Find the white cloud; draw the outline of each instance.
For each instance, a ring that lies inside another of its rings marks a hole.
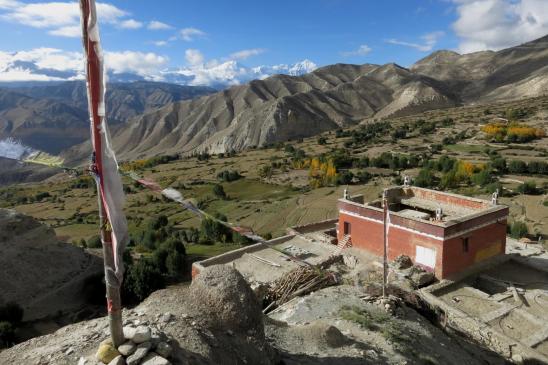
[[[0,81],[42,81],[82,79],[84,74],[83,54],[79,52],[70,52],[52,48],[39,48],[30,50],[11,53],[0,51]],[[113,52],[106,51],[105,56],[105,64],[107,71],[117,74],[124,73],[132,73],[151,80],[158,79],[161,71],[165,68],[169,60],[166,56],[159,55],[151,52],[147,53],[131,51]]]
[[[188,63],[192,66],[197,66],[195,65],[203,64],[204,60],[204,56],[203,55],[199,50],[195,49],[187,49],[185,52],[185,58]]]
[[[458,51],[466,53],[490,49],[497,50],[513,46],[542,37],[548,33],[548,1],[544,0],[453,0],[457,7],[456,9],[458,18],[453,24],[453,28],[460,40]]]
[[[36,28],[45,29],[49,29],[48,34],[65,37],[76,37],[80,36],[80,10],[77,2],[65,2],[25,3],[14,0],[0,0],[0,19]],[[113,24],[121,28],[130,29],[137,29],[142,27],[144,23],[131,19],[124,19],[129,13],[111,4],[105,3],[97,3],[98,18],[101,23]]]
[[[439,39],[445,35],[445,33],[441,31],[434,32],[428,33],[420,37],[424,43],[417,43],[402,41],[395,39],[389,39],[385,41],[391,44],[404,46],[414,48],[422,52],[428,52],[432,50],[437,43]]]
[[[236,60],[244,60],[250,57],[258,55],[263,53],[267,50],[260,48],[256,48],[254,49],[249,49],[243,50],[233,53],[229,56],[229,59]]]
[[[166,66],[169,60],[166,56],[162,56],[151,52],[145,53],[143,52],[127,51],[121,52],[105,52],[105,64],[108,70],[117,73],[131,72],[144,77],[149,75],[153,78],[160,70]]]
[[[346,57],[357,56],[364,56],[368,54],[372,51],[372,48],[364,44],[362,45],[360,45],[357,50],[352,51],[342,52],[342,55]]]
[[[153,44],[160,47],[165,46],[169,43],[168,42],[163,40],[159,40],[161,41],[157,41],[153,42]]]
[[[80,26],[64,26],[59,28],[48,31],[48,34],[58,36],[76,38],[80,37],[82,35],[82,31]]]
[[[20,3],[18,1],[12,0],[0,0],[0,9],[11,9],[16,7],[19,6]]]
[[[206,35],[206,33],[196,28],[189,27],[191,28],[185,28],[180,31],[180,35],[183,40],[188,41],[192,41],[197,37],[202,37]]]
[[[5,52],[0,51],[0,72],[8,67],[10,63],[19,61],[24,62],[31,62],[40,68],[61,71],[67,71],[83,68],[82,55],[80,52],[70,52],[52,48],[44,48],[38,48],[27,51],[21,51],[13,53]]]
[[[118,25],[120,28],[127,29],[138,29],[142,27],[143,25],[143,23],[135,20],[133,19],[127,19],[129,20],[124,20],[119,23]]]
[[[172,29],[173,27],[165,23],[158,21],[153,20],[155,21],[149,21],[147,28],[150,30],[165,30]]]
[[[221,59],[206,60],[202,52],[196,49],[188,49],[185,53],[187,66],[176,68],[168,68],[169,58],[152,52],[147,53],[127,50],[119,52],[105,52],[105,64],[110,80],[119,81],[131,81],[142,78],[148,80],[170,82],[188,85],[206,85],[220,87],[239,84],[255,79],[263,79],[274,74],[300,75],[312,71],[318,67],[313,62],[306,60],[290,65],[286,64],[246,67],[235,60]],[[71,52],[53,48],[37,48],[26,51],[14,52],[6,52],[0,51],[0,81],[57,81],[80,80],[84,79],[84,69],[83,56],[81,52]]]
[[[37,28],[52,28],[79,24],[80,14],[78,3],[74,2],[58,2],[36,3],[26,3],[16,2],[8,0],[7,2],[8,6],[3,8],[8,10],[6,13],[2,14],[2,18],[25,25]],[[127,12],[107,3],[97,3],[97,8],[99,19],[104,22],[109,23],[115,23],[122,17],[126,16]],[[16,6],[10,6],[10,4],[16,4]],[[7,0],[0,0],[5,2]]]

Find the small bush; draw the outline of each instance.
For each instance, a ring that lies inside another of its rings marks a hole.
[[[518,186],[517,191],[522,194],[530,195],[534,195],[539,193],[539,191],[536,185],[536,182],[532,181],[528,181]]]
[[[527,235],[528,233],[528,229],[525,223],[520,221],[516,221],[510,225],[510,234],[512,238],[518,239],[523,237]]]
[[[96,235],[92,237],[87,241],[87,247],[90,248],[101,248],[102,246],[102,244],[100,236]]]

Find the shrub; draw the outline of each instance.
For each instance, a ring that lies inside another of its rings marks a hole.
[[[40,192],[35,195],[35,199],[36,201],[40,201],[44,199],[45,198],[51,197],[52,196],[48,193],[50,192]]]
[[[213,187],[213,192],[216,197],[223,199],[227,199],[227,196],[222,185],[218,184],[215,184]]]
[[[508,165],[508,171],[511,173],[526,173],[527,171],[527,166],[525,162],[520,160],[512,160]]]
[[[434,175],[431,170],[427,168],[424,168],[419,171],[419,173],[414,182],[415,185],[419,187],[430,187],[434,186]]]
[[[482,170],[482,171],[475,173],[471,175],[471,181],[476,185],[484,186],[490,183],[492,179],[491,173],[486,169]]]
[[[528,181],[518,186],[517,191],[522,194],[533,195],[538,194],[539,192],[536,185],[536,182],[532,181]]]
[[[319,137],[317,141],[319,145],[325,145],[327,142],[327,138],[323,136]]]
[[[354,175],[351,171],[344,171],[337,176],[337,184],[340,185],[346,185],[351,183],[353,179]]]
[[[525,223],[520,221],[515,221],[517,222],[512,223],[510,227],[510,234],[512,238],[518,239],[523,237],[527,235],[528,233],[528,229]]]
[[[370,173],[366,171],[359,171],[356,175],[356,176],[359,181],[359,182],[364,184],[368,182],[371,178],[372,177]]]
[[[167,270],[167,274],[172,277],[177,277],[181,275],[184,267],[184,256],[177,252],[178,251],[172,250],[167,256],[165,260],[165,266]]]
[[[155,290],[163,288],[165,284],[161,272],[151,263],[147,260],[143,259],[129,267],[126,273],[123,285],[123,291],[126,297],[131,301],[142,301]]]
[[[265,166],[261,166],[258,170],[258,175],[262,178],[268,178],[272,177],[273,171],[273,169],[271,165],[263,165]]]
[[[243,177],[240,175],[238,171],[232,170],[224,170],[217,174],[217,179],[224,182],[228,182],[235,181]]]
[[[200,238],[200,242],[203,243],[228,242],[231,237],[231,231],[221,223],[212,219],[206,218],[201,221]]]
[[[87,247],[90,248],[101,248],[102,246],[102,244],[100,236],[96,235],[87,240]]]
[[[147,226],[150,230],[159,230],[159,229],[168,225],[168,220],[167,216],[163,215],[160,215],[156,217],[149,220]]]

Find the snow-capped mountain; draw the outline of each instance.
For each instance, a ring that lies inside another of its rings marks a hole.
[[[165,67],[166,60],[151,54],[144,54],[137,52],[120,54],[106,52],[105,57],[109,80],[114,82],[156,81],[195,86],[209,86],[219,89],[244,83],[254,79],[263,79],[274,74],[286,74],[297,76],[310,72],[318,67],[311,60],[305,60],[291,65],[285,64],[248,67],[235,60],[218,61],[216,60],[184,67],[172,68]],[[82,54],[78,52],[68,52],[56,49],[46,48],[41,48],[29,51],[13,52],[0,52],[0,85],[6,85],[12,83],[80,80],[84,79]]]

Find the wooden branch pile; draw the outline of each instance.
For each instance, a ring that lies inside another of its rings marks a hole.
[[[277,280],[271,285],[265,299],[271,303],[263,310],[266,313],[275,306],[279,306],[283,304],[297,296],[304,295],[309,293],[338,283],[339,281],[335,273],[311,266],[300,267],[288,273]]]

